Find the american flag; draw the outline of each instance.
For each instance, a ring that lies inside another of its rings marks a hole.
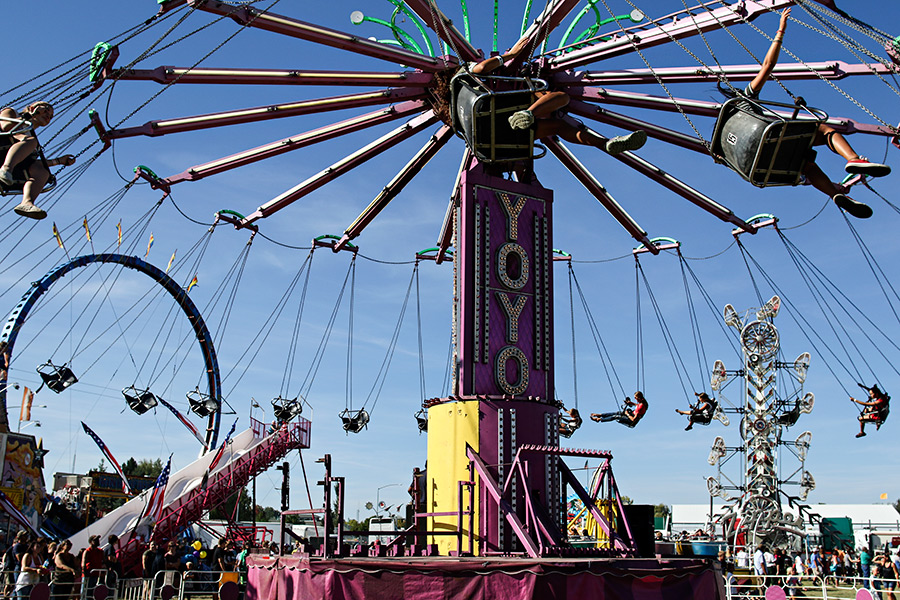
[[[83,429],[95,442],[105,457],[113,467],[121,478],[123,491],[130,496],[133,494],[127,479],[121,467],[106,445],[96,433],[83,422],[81,422]]]
[[[160,397],[157,397],[160,403],[171,411],[178,419],[194,436],[205,448],[206,446],[206,442],[194,424],[172,405]]]
[[[143,516],[150,517],[154,523],[158,521],[164,507],[164,499],[165,493],[169,479],[171,467],[171,460],[172,456],[171,454],[164,468],[157,479],[149,499],[146,504]]]
[[[210,464],[208,471],[209,473],[216,468],[220,462],[226,448],[230,441],[231,437],[235,431],[237,423],[237,418],[230,429],[230,430],[217,450],[216,454]]]

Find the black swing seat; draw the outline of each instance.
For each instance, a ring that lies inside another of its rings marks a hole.
[[[509,125],[508,118],[518,111],[527,109],[534,101],[534,93],[548,89],[545,80],[516,77],[490,76],[477,76],[461,70],[451,81],[451,108],[453,127],[456,134],[464,139],[468,147],[479,161],[486,163],[496,163],[533,160],[542,157],[546,150],[534,157],[534,131],[530,129],[515,130]]]
[[[219,402],[212,398],[207,394],[200,392],[199,387],[185,395],[189,403],[190,410],[202,418],[208,417],[219,410],[220,406]]]
[[[789,427],[795,425],[800,415],[800,408],[799,403],[798,405],[781,415],[777,419],[777,424]]]
[[[158,399],[153,393],[146,389],[139,389],[132,385],[122,390],[123,395],[129,408],[137,414],[142,415],[158,405]]]
[[[338,414],[342,421],[342,426],[345,432],[359,433],[366,428],[370,418],[368,412],[364,409],[360,409],[356,411],[346,409]]]
[[[271,401],[274,416],[278,422],[286,422],[302,413],[302,404],[299,397],[292,399],[283,398],[279,396]]]
[[[37,372],[46,386],[53,391],[58,394],[78,381],[78,379],[70,368],[65,365],[59,366],[55,365],[50,360],[37,368]]]
[[[711,152],[715,161],[727,165],[752,184],[758,187],[799,184],[806,164],[811,156],[811,150],[819,125],[828,119],[828,115],[820,110],[804,106],[751,99],[741,95],[725,102],[721,108],[712,139]],[[790,118],[772,109],[776,108],[793,111]]]
[[[421,433],[427,433],[428,425],[427,414],[425,409],[420,409],[414,416],[416,420],[418,431]]]
[[[10,185],[0,182],[0,196],[13,195],[19,195],[23,193],[23,188],[28,176],[27,169],[20,164],[11,169],[16,180]],[[8,132],[0,132],[0,162],[5,159],[6,155],[10,148],[15,142],[13,135],[29,129],[30,125],[27,121],[17,120],[27,125],[24,129],[17,127]],[[56,176],[51,173],[50,177],[41,192],[48,192],[57,186]],[[49,172],[49,167],[43,153],[43,150],[39,145],[37,151],[41,162]]]

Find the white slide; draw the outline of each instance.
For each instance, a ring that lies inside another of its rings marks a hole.
[[[128,540],[152,492],[152,488],[145,491],[69,538],[72,543],[73,554],[88,546],[89,536],[97,535],[101,536],[101,548],[107,544],[107,537],[114,534],[121,538],[123,543]],[[170,476],[164,499],[164,506],[175,508],[180,505],[190,491],[200,485],[216,452],[211,451]],[[247,429],[232,439],[222,459],[212,474],[227,472],[234,461],[253,449],[268,438],[256,437],[252,429]],[[147,524],[143,523],[137,533],[147,536],[148,529]]]

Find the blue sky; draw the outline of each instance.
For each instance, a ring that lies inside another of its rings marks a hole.
[[[232,302],[230,273],[249,236],[224,225],[213,233],[202,259],[188,253],[209,227],[189,221],[167,200],[143,231],[137,223],[161,196],[144,184],[131,189],[105,220],[94,214],[140,163],[166,177],[194,165],[366,111],[350,111],[154,138],[127,138],[99,157],[50,210],[50,218],[34,227],[4,210],[0,288],[2,304],[9,311],[30,283],[66,258],[50,237],[53,220],[63,230],[71,255],[84,252],[81,220],[89,213],[96,250],[115,244],[115,224],[120,218],[136,253],[143,256],[150,232],[156,239],[148,259],[163,269],[175,249],[180,257],[172,274],[186,284],[196,272],[200,284],[191,292],[216,340],[228,400],[245,428],[252,397],[266,407],[277,394],[297,394],[309,369],[348,269],[349,253],[315,252],[290,381],[285,376],[299,297],[298,287],[254,361],[242,360],[308,254],[255,238]],[[60,396],[43,389],[34,402],[48,454],[47,471],[85,470],[99,463],[99,455],[77,423],[84,419],[120,457],[153,458],[174,452],[173,466],[187,465],[199,449],[176,421],[162,412],[139,417],[124,409],[120,388],[139,382],[185,409],[184,394],[200,382],[201,362],[185,321],[142,278],[100,270],[58,283],[21,333],[10,378],[36,388],[35,366],[52,357],[57,364],[71,359],[82,382]],[[879,341],[872,325],[839,337],[857,343],[862,357],[848,358],[772,229],[742,241],[821,338],[814,349],[785,312],[777,319],[786,361],[807,350],[814,355],[805,389],[816,394],[816,410],[802,418],[788,439],[808,429],[814,433],[807,467],[817,480],[812,502],[876,502],[884,492],[893,500],[900,496],[895,479],[885,477],[887,442],[896,438],[894,420],[862,440],[854,440],[856,412],[840,386],[856,392],[855,380],[840,365],[878,379],[889,392],[897,390],[897,349]],[[350,516],[378,494],[389,503],[405,502],[410,470],[425,463],[425,436],[418,435],[413,417],[421,402],[414,291],[392,363],[367,432],[346,436],[336,415],[346,406],[348,317],[346,295],[320,368],[306,396],[312,406],[313,446],[305,455],[311,481],[321,474],[310,458],[332,453],[335,473],[347,477]],[[706,502],[705,477],[714,473],[704,460],[716,434],[737,445],[737,427],[712,426],[683,432],[684,420],[673,413],[688,402],[643,289],[644,390],[651,409],[638,429],[588,423],[568,442],[571,446],[610,449],[620,489],[640,503]],[[454,138],[357,240],[364,256],[357,259],[352,364],[352,406],[365,402],[386,352],[411,277],[414,252],[435,244],[463,146]],[[652,140],[638,154],[748,218],[761,212],[778,215],[786,235],[892,340],[900,326],[839,211],[811,187],[758,190],[706,157]],[[542,183],[555,190],[555,246],[573,254],[575,271],[627,393],[634,391],[637,378],[635,272],[631,239],[551,156],[535,165]],[[760,304],[728,226],[593,149],[576,148],[579,157],[650,234],[680,239],[689,260],[718,311],[729,302],[740,311]],[[76,4],[9,0],[9,13],[44,12],[40,25],[9,29],[7,47],[17,49],[6,66],[4,105],[20,96],[14,86],[153,16],[154,2]],[[173,201],[190,218],[205,224],[221,208],[246,213],[384,133],[397,124],[368,130],[194,183],[174,186]],[[165,89],[156,83],[120,82],[111,93],[78,105],[97,108],[106,122],[134,126],[150,120],[348,93],[354,88],[181,86]],[[425,140],[421,134],[259,224],[263,234],[286,245],[306,246],[315,235],[340,234]],[[247,29],[216,50],[202,66],[393,71],[393,64]],[[423,330],[426,397],[442,396],[450,329],[451,266],[424,262],[419,269]],[[679,263],[674,255],[643,256],[640,260],[687,370],[689,392],[709,387],[697,364]],[[577,396],[582,413],[615,410],[615,402],[580,309],[576,314]],[[325,3],[276,3],[275,12],[366,36],[385,37],[386,31],[368,23],[356,29],[348,18],[354,9],[389,19],[391,5],[341,1]],[[899,214],[870,191],[853,194],[874,207],[876,218],[853,224],[895,288],[898,271],[892,244]],[[139,63],[136,67],[190,66],[237,31],[232,21],[221,21]],[[566,268],[556,265],[557,396],[571,406],[574,400]],[[897,82],[866,77],[841,80],[835,84],[886,122],[896,122]],[[785,46],[805,61],[856,60],[839,44],[792,22]],[[788,88],[829,113],[871,123],[873,119],[829,84],[789,81]],[[739,361],[696,288],[692,287],[706,357],[736,369]],[[183,15],[184,11],[123,45],[120,66],[136,58]],[[729,35],[716,31],[706,37],[722,64],[745,64],[752,61]],[[521,22],[521,2],[500,2],[500,47],[513,45]],[[652,66],[701,66],[685,51],[671,44],[645,53]],[[475,45],[490,49],[491,5],[470,7]],[[858,135],[850,139],[861,154],[895,163],[884,138]],[[881,3],[853,8],[864,22],[896,23],[897,6]],[[682,116],[621,108],[626,113],[693,134]],[[714,84],[674,84],[673,95],[704,100],[719,100]],[[210,14],[192,13],[158,48],[215,20]],[[259,478],[259,504],[278,505],[277,471]],[[769,42],[745,25],[733,33],[759,57]],[[88,124],[86,115],[73,111],[57,118],[42,139],[71,119],[67,135]],[[645,67],[637,56],[626,56],[590,67],[595,70]],[[682,7],[680,2],[639,2],[645,13],[658,17]],[[839,179],[844,162],[823,148],[818,159],[825,171]],[[306,505],[297,457],[293,455],[292,504]],[[156,331],[185,343],[160,355]],[[702,39],[685,43],[702,61],[713,64]],[[771,35],[778,18],[768,14],[754,22]],[[115,321],[132,305],[139,314],[130,327]],[[714,121],[696,116],[694,124],[709,139]],[[891,201],[894,176],[873,185]],[[764,95],[785,102],[789,98],[770,82]],[[760,294],[767,299],[774,290],[756,273]],[[80,151],[94,140],[90,131],[71,146]],[[628,90],[664,96],[658,86],[632,87]],[[623,0],[609,5],[623,14],[632,8]],[[441,5],[459,22],[458,6]],[[623,132],[597,124],[596,129],[611,135]],[[223,435],[235,417],[224,416]]]

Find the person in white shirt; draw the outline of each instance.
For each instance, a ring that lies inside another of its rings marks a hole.
[[[754,570],[755,575],[767,575],[767,564],[765,554],[765,548],[761,545],[759,545],[753,556]]]
[[[739,568],[750,568],[750,556],[744,547],[736,554],[736,566]]]

